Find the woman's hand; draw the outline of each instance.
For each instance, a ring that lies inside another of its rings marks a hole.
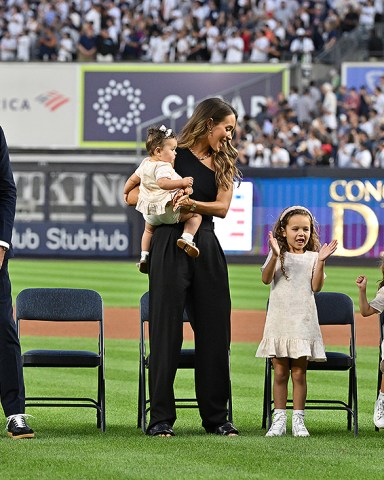
[[[318,256],[318,260],[323,261],[324,261],[336,251],[338,244],[337,240],[332,240],[329,244],[325,243],[322,246],[319,252]]]
[[[186,191],[182,189],[180,189],[175,195],[173,199],[174,211],[178,209],[179,208],[184,208],[188,209],[192,205],[192,201],[191,200],[188,193],[186,193]]]

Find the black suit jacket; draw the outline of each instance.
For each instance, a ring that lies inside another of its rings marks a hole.
[[[11,246],[11,241],[15,215],[17,192],[11,167],[8,148],[3,130],[0,126],[0,240],[6,242]],[[6,254],[7,257],[12,256],[12,247]]]

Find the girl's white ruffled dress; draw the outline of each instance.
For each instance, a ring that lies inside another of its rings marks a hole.
[[[286,357],[295,359],[305,357],[312,361],[327,361],[321,331],[319,326],[314,294],[311,287],[312,276],[318,257],[318,252],[307,251],[302,254],[293,254],[288,252],[284,253],[284,263],[286,272],[288,276],[288,281],[281,272],[280,260],[277,261],[275,274],[270,287],[269,304],[266,317],[266,321],[262,340],[256,352],[256,357],[276,357],[281,358]],[[272,253],[270,252],[261,270],[263,270],[271,257]]]

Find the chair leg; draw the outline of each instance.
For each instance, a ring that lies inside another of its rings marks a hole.
[[[142,397],[141,399],[142,390],[141,381],[142,383],[141,372],[141,365],[139,365],[139,376],[138,395],[137,414],[137,428],[141,428],[142,418],[142,406],[141,408],[142,402]]]
[[[353,369],[352,367],[349,371],[349,381],[348,400],[348,404],[349,408],[353,409],[353,394],[354,386]],[[347,428],[350,432],[351,431],[352,423],[352,415],[350,411],[347,411]]]
[[[354,420],[354,435],[357,436],[358,434],[358,405],[357,384],[357,380],[356,367],[354,367],[353,370],[353,400]]]
[[[378,371],[378,375],[377,390],[375,402],[379,394],[381,387],[382,377],[382,373],[380,368],[381,356],[381,348],[379,354]],[[380,429],[379,428],[375,426],[375,431],[377,431],[377,433]]]
[[[97,427],[101,429],[102,432],[105,432],[106,428],[105,402],[105,386],[104,367],[102,364],[98,369],[98,404],[101,410],[97,410]]]
[[[271,359],[267,358],[266,360],[265,373],[264,395],[263,418],[263,428],[270,429],[272,422],[272,382],[271,375],[272,377]]]
[[[266,429],[267,417],[267,397],[266,399],[267,391],[267,361],[266,359],[265,368],[264,385],[263,404],[262,424],[262,429]]]

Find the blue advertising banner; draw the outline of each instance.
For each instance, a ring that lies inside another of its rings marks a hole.
[[[353,87],[358,90],[361,86],[365,86],[370,94],[379,83],[380,77],[384,75],[384,63],[375,63],[365,62],[363,63],[343,63],[342,68],[342,76],[341,83],[349,89]]]
[[[310,209],[317,221],[319,227],[321,243],[328,242],[332,239],[337,239],[339,244],[338,249],[335,255],[346,257],[356,257],[360,256],[378,258],[384,250],[384,187],[383,180],[372,178],[351,179],[343,178],[303,178],[251,179],[254,183],[253,212],[253,242],[254,248],[253,253],[268,254],[268,231],[272,229],[275,222],[284,208],[293,205],[302,205]]]
[[[111,223],[76,223],[34,222],[16,222],[13,233],[12,242],[15,255],[20,254],[24,256],[91,257],[121,257],[128,258],[130,254],[129,228],[127,224],[121,223],[117,224]]]

